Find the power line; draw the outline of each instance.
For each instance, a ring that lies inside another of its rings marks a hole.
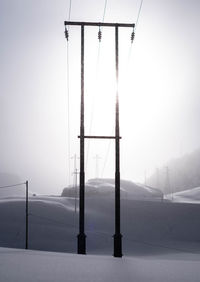
[[[136,21],[135,26],[137,28],[140,16],[143,3],[143,0],[141,0],[139,9]]]
[[[90,136],[91,134],[92,128],[94,116],[95,102],[96,94],[95,96],[96,92],[94,91],[93,90],[92,104],[92,108],[90,116],[89,134]],[[99,41],[98,50],[96,65],[96,82],[97,84],[98,77],[98,73],[100,57],[100,43]],[[86,167],[87,169],[89,154],[90,144],[90,140],[88,140],[87,148],[86,159]]]
[[[68,182],[70,185],[71,168],[70,160],[71,152],[71,146],[70,139],[71,135],[70,124],[70,89],[69,80],[70,82],[69,73],[69,44],[67,40],[67,112],[68,110],[67,116],[68,124],[67,122],[68,130],[67,134],[68,144],[68,179],[69,177]]]
[[[70,81],[69,83],[70,79],[69,60],[69,47],[68,34],[68,30],[65,30],[65,33],[67,41],[67,109],[68,113],[67,114],[67,125],[68,129],[67,130],[68,148],[67,147],[68,153],[68,184],[70,184],[71,168],[70,160],[71,152],[71,145],[70,140],[71,136],[70,123]],[[71,16],[72,0],[70,0],[69,3],[68,20],[70,20]]]
[[[106,153],[105,159],[102,170],[101,176],[103,179],[105,169],[107,164],[108,158],[110,152],[111,140],[112,142],[111,138],[108,143],[108,145]],[[113,135],[114,129],[114,127],[111,133],[111,137]]]
[[[26,182],[22,183],[20,183],[11,185],[1,186],[0,189],[9,188],[19,186],[26,184]]]
[[[96,164],[95,178],[98,179],[99,177],[99,160],[101,159],[99,155],[97,153],[95,157],[94,157]]]
[[[106,12],[107,4],[107,0],[105,0],[104,9],[103,15],[102,22],[104,22]]]
[[[98,77],[99,63],[100,59],[101,41],[102,33],[102,29],[100,26],[99,28],[98,36],[99,40],[98,51],[96,65],[96,82],[97,84]],[[90,120],[89,131],[89,135],[91,135],[91,133],[93,122],[94,116],[95,98],[96,97],[95,95],[96,91],[94,91],[92,103],[92,107]],[[106,13],[107,5],[108,0],[105,0],[104,5],[103,15],[102,19],[102,23],[104,22]],[[89,139],[88,141],[86,157],[86,167],[87,169],[89,155],[90,141]]]
[[[70,20],[71,14],[72,0],[70,0],[69,6],[68,17],[69,22]]]
[[[131,41],[132,43],[135,35],[135,32],[134,32],[137,26],[138,26],[139,20],[140,17],[143,4],[143,0],[141,0],[137,16],[136,20],[135,27],[133,30],[133,32],[131,36],[132,37],[133,35],[133,38],[131,38]],[[104,172],[108,159],[109,152],[110,150],[111,140],[109,140],[108,147],[105,160],[102,171],[102,178],[104,173]],[[127,68],[125,69],[128,69],[128,64],[129,64],[132,51],[132,44],[131,44],[129,49],[127,61]],[[106,6],[107,2],[106,4],[105,2],[105,8]]]
[[[102,178],[103,176],[104,172],[108,159],[109,152],[110,150],[111,140],[109,140],[108,147],[105,160],[102,171]],[[141,0],[137,16],[135,27],[134,29],[138,26],[138,24],[140,16],[143,3],[143,0]],[[128,68],[128,64],[129,64],[132,51],[132,45],[131,43],[130,48],[128,53],[127,64],[127,70]],[[134,39],[134,36],[135,34],[133,29],[132,37],[133,35],[133,38],[130,40],[133,41],[132,39]]]

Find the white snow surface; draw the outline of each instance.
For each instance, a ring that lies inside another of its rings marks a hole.
[[[132,281],[137,282],[182,282],[199,282],[200,278],[199,257],[195,257],[188,259],[169,259],[161,259],[153,256],[142,258],[137,256],[133,257],[114,258],[110,256],[82,255],[69,254],[35,251],[0,248],[0,281],[5,282],[40,282],[56,282],[54,281],[65,282],[128,282]]]
[[[200,203],[200,187],[196,187],[196,188],[191,189],[175,193],[174,192],[173,199],[176,202],[181,202],[196,203]]]
[[[101,197],[97,196],[86,198],[85,226],[87,255],[76,255],[77,247],[78,221],[78,213],[75,213],[75,201],[74,197],[42,196],[29,197],[29,250],[22,250],[25,246],[25,197],[9,197],[0,199],[0,282],[59,281],[87,282],[94,281],[124,282],[128,281],[141,282],[178,282],[193,282],[200,281],[200,245],[199,241],[200,235],[200,205],[194,204],[159,201],[136,201],[132,199],[124,198],[121,202],[121,230],[123,237],[122,243],[124,258],[113,258],[114,210],[114,199],[109,197]]]
[[[123,252],[126,256],[136,254],[141,256],[173,253],[171,254],[190,253],[200,253],[200,246],[199,242],[200,234],[200,205],[184,203],[178,203],[151,201],[137,201],[130,199],[121,199],[121,230],[123,237]],[[75,199],[73,198],[46,196],[36,196],[34,197],[29,197],[29,248],[35,250],[54,251],[76,253],[77,245],[78,223],[78,212],[75,214]],[[91,198],[86,198],[85,209],[85,232],[87,236],[87,252],[90,254],[113,254],[114,216],[114,200],[109,198],[93,197]],[[24,248],[25,244],[25,199],[21,197],[13,197],[0,199],[0,247]]]

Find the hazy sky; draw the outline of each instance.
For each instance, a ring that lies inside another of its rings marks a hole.
[[[121,177],[135,181],[144,181],[144,170],[149,176],[156,167],[162,165],[170,159],[191,151],[199,147],[200,136],[199,129],[200,111],[199,82],[198,73],[200,65],[199,53],[200,0],[144,0],[135,39],[130,53],[130,41],[131,29],[120,29],[120,123],[122,139],[121,146]],[[0,146],[0,171],[18,175],[22,181],[28,179],[32,190],[44,193],[59,193],[69,182],[69,163],[68,138],[67,53],[67,45],[64,36],[63,21],[68,19],[69,1],[37,0],[0,0],[0,36],[1,40],[0,53],[0,114],[1,141]],[[87,28],[85,39],[85,57],[86,79],[85,84],[86,106],[86,134],[112,134],[114,123],[115,70],[114,66],[114,33],[112,29],[103,29],[103,36],[98,60],[97,28]],[[70,156],[79,155],[79,141],[77,137],[79,133],[80,87],[80,29],[74,26],[70,31],[69,51],[70,135]],[[96,175],[94,155],[98,154],[101,158],[99,162],[99,176],[114,177],[114,144],[111,143],[105,168],[103,172],[109,141],[91,141],[89,145],[87,140],[86,147],[86,178],[92,178]],[[108,0],[105,18],[106,22],[136,22],[140,0]],[[105,0],[72,0],[71,20],[83,21],[102,21]],[[71,171],[73,171],[73,160],[71,160]]]

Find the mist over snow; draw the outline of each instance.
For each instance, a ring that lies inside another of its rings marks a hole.
[[[148,184],[161,190],[166,194],[173,193],[193,188],[200,186],[200,149],[196,149],[198,150],[193,151],[178,158],[174,158],[167,162],[162,167],[158,167],[155,171],[147,180]]]
[[[158,189],[149,187],[141,184],[126,180],[121,180],[120,182],[121,198],[124,199],[147,200],[148,200],[157,201],[155,200],[161,201],[163,198],[163,193]],[[86,196],[91,197],[97,196],[109,198],[114,198],[115,185],[115,181],[116,180],[107,178],[103,179],[98,178],[96,179],[91,179],[86,182],[85,186],[85,190]],[[62,195],[63,196],[70,197],[74,197],[77,192],[73,186],[72,187],[68,187],[63,190]]]

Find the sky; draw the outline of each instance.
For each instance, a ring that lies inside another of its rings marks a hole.
[[[1,38],[0,57],[0,127],[1,131],[0,154],[0,173],[16,174],[22,181],[29,180],[31,189],[39,193],[60,193],[65,186],[73,183],[73,175],[74,165],[72,157],[79,152],[80,102],[80,27],[70,27],[68,45],[64,36],[64,21],[69,19],[69,1],[37,0],[0,0],[0,34]],[[196,0],[144,0],[137,27],[135,39],[131,47],[130,35],[133,29],[125,28],[119,30],[119,71],[120,85],[119,89],[120,105],[121,161],[121,178],[144,183],[145,170],[148,176],[171,159],[181,156],[198,148],[200,139],[199,128],[200,113],[199,80],[197,76],[200,64],[199,54],[200,46],[199,36],[200,12],[200,2]],[[98,29],[89,27],[85,32],[85,134],[112,135],[114,127],[115,78],[114,45],[114,30],[110,28],[102,28],[102,41],[99,45],[97,37]],[[86,142],[86,179],[97,177],[114,177],[114,143],[106,140]],[[122,22],[135,23],[140,5],[140,0],[108,0],[104,20],[108,22]],[[102,21],[105,1],[72,0],[71,7],[70,20],[79,21]],[[95,155],[99,156],[98,169],[96,169]]]

